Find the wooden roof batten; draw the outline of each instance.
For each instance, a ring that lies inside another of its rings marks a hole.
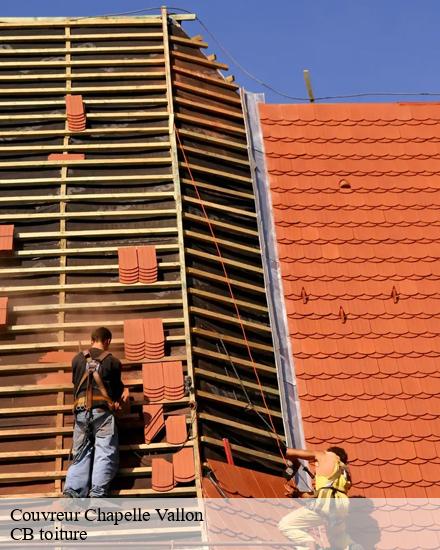
[[[187,443],[194,451],[195,482],[173,488],[172,494],[202,496],[201,475],[206,458],[222,456],[219,443],[226,432],[239,465],[259,464],[262,470],[279,474],[283,460],[277,456],[276,438],[284,438],[272,345],[242,107],[236,85],[222,75],[228,66],[204,55],[205,41],[187,36],[179,24],[195,19],[194,14],[171,14],[163,7],[159,15],[87,18],[1,18],[0,33],[10,48],[0,51],[0,97],[7,94],[7,114],[0,118],[0,136],[3,140],[0,223],[15,218],[15,249],[11,256],[0,258],[0,294],[9,296],[13,324],[4,333],[0,348],[6,359],[1,375],[9,378],[0,392],[0,418],[16,418],[19,437],[1,429],[0,437],[9,447],[0,453],[0,498],[12,493],[11,486],[26,494],[28,480],[36,496],[57,495],[62,491],[62,478],[68,465],[66,451],[71,433],[70,388],[66,384],[39,385],[40,376],[64,375],[70,364],[38,364],[38,356],[47,351],[71,351],[84,344],[95,319],[113,329],[116,356],[123,350],[123,316],[162,316],[168,331],[166,361],[180,360],[195,389],[175,404],[165,401],[164,407],[190,407],[190,438]],[[158,282],[153,285],[126,285],[118,282],[117,248],[152,241],[161,257]],[[126,496],[161,496],[149,486],[149,469],[123,466],[114,491]],[[52,96],[61,110],[65,94],[83,94],[88,122],[84,132],[72,131],[62,112],[47,116]],[[123,362],[131,397],[132,412],[143,404],[140,365]],[[54,465],[36,465],[25,445],[36,436],[51,441],[42,455]],[[2,474],[1,463],[5,460],[32,463],[27,474],[12,471],[10,478]],[[124,46],[125,63],[115,57],[121,40],[143,43],[132,48],[132,55],[143,55],[142,70]],[[170,452],[166,443],[159,441],[150,444],[136,443],[144,455]],[[85,160],[47,161],[48,153],[84,152]],[[57,75],[32,74],[52,65],[43,60],[52,53],[64,57],[53,66]],[[34,408],[45,425],[28,432],[25,421]],[[18,51],[27,74],[8,75],[1,72],[10,71]],[[95,58],[102,53],[113,55],[108,73],[103,74]],[[272,417],[278,436],[268,430],[256,413]],[[245,388],[255,401],[252,408],[242,396],[229,397]],[[23,369],[17,384],[10,384],[18,358]],[[121,460],[135,445],[123,439],[121,447]],[[261,439],[262,451],[257,453],[251,440],[256,433]],[[85,317],[98,304],[103,309],[99,317]],[[32,286],[40,298],[26,300]],[[84,40],[97,42],[92,48],[80,47]],[[88,291],[101,294],[101,300],[88,298]],[[15,391],[23,403],[10,401]],[[270,402],[267,408],[261,402],[263,393]],[[22,188],[30,189],[24,201]],[[220,395],[212,390],[218,384]],[[109,121],[116,117],[114,129]],[[49,480],[54,490],[47,490]],[[239,377],[231,374],[235,367]]]

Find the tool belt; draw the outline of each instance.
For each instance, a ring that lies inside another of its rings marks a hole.
[[[110,353],[105,351],[93,361],[88,350],[83,351],[86,362],[86,368],[83,376],[78,385],[74,395],[74,412],[78,409],[90,411],[95,408],[107,408],[113,412],[116,408],[116,404],[109,396],[99,372],[99,367],[101,363]],[[87,383],[84,396],[77,396],[81,388],[86,381]],[[95,397],[93,389],[93,381],[97,385],[100,395]]]
[[[99,408],[105,408],[111,410],[114,405],[113,402],[110,403],[104,400],[103,400],[102,396],[93,396],[92,409]],[[87,401],[86,394],[75,399],[73,406],[74,410],[80,409],[81,410],[86,410],[87,406]]]

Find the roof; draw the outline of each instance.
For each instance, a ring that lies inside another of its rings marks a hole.
[[[440,242],[438,236],[440,200],[440,104],[354,104],[260,105],[260,112],[286,310],[306,441],[309,446],[342,445],[348,450],[355,483],[353,493],[377,497],[410,497],[439,496],[440,468],[440,376],[438,366],[440,351],[438,320],[440,316]]]

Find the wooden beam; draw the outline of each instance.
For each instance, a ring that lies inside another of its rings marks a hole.
[[[218,301],[230,305],[232,304],[232,300],[230,296],[227,296],[210,292],[195,288],[189,288],[188,290],[190,294],[211,300]],[[264,313],[268,313],[268,308],[261,305],[246,301],[234,299],[236,305],[240,307],[245,309],[249,309]]]
[[[65,34],[60,34],[56,35],[52,34],[48,35],[38,33],[30,35],[2,35],[3,42],[49,42],[53,41],[58,42],[64,42],[66,38]],[[77,41],[81,42],[90,40],[97,41],[102,40],[106,41],[111,40],[122,40],[126,41],[128,37],[126,33],[106,33],[92,34],[74,34],[69,37],[72,42]],[[156,46],[130,47],[122,47],[118,46],[105,48],[105,50],[113,52],[116,51],[131,51],[137,48],[160,48],[160,50],[155,49],[150,51],[163,51],[162,45],[154,45]],[[162,39],[162,33],[130,33],[128,38],[143,39]],[[25,53],[52,53],[52,49],[40,48],[31,50],[25,49]],[[86,48],[76,47],[71,50],[82,50],[93,54],[99,48]],[[17,50],[8,50],[1,51],[3,54],[14,55],[22,51],[21,49]],[[56,53],[64,53],[64,50]]]
[[[176,113],[176,119],[180,121],[185,122],[190,124],[209,128],[214,129],[219,132],[223,131],[226,133],[230,133],[234,134],[245,137],[245,130],[240,126],[232,126],[228,124],[225,124],[216,120],[203,118],[199,116],[188,115],[181,113]]]
[[[153,307],[153,308],[161,306],[164,308],[182,304],[182,299],[170,298],[165,299],[141,300],[112,301],[108,302],[103,301],[97,302],[93,302],[67,303],[60,306],[59,304],[47,304],[14,306],[10,309],[14,313],[42,312],[59,311],[61,307],[65,310],[73,310],[84,309],[89,310],[92,308],[98,309],[105,308],[122,308]],[[0,344],[0,350],[4,348],[4,346]],[[72,345],[77,345],[78,343],[73,342]],[[21,346],[21,344],[13,344],[16,346]],[[41,345],[35,343],[35,347]],[[17,347],[16,349],[22,349],[21,347]],[[22,345],[26,346],[29,344],[24,344]],[[8,350],[11,346],[7,346]]]
[[[138,59],[124,59],[120,58],[91,60],[90,59],[72,60],[47,60],[41,61],[37,60],[29,61],[20,61],[20,67],[29,67],[33,68],[46,67],[84,67],[92,66],[105,67],[131,65],[164,65],[164,59],[155,57],[151,58],[144,58],[146,57]],[[17,68],[17,62],[15,61],[9,62],[0,60],[0,68]],[[69,48],[66,53],[71,54],[73,50]]]
[[[174,195],[171,191],[166,191],[162,192],[144,192],[140,193],[136,192],[124,193],[104,193],[64,194],[40,195],[12,196],[0,197],[0,204],[13,204],[22,203],[31,204],[35,202],[56,202],[61,201],[72,202],[77,201],[81,202],[90,200],[93,201],[125,199],[142,199],[146,200],[173,199]]]
[[[228,71],[230,67],[226,64],[211,60],[205,57],[192,55],[176,50],[171,50],[171,56],[175,59],[179,59],[185,62],[212,68],[215,69]]]
[[[212,243],[217,243],[230,249],[235,249],[245,253],[249,253],[257,255],[260,259],[261,251],[259,248],[250,247],[236,242],[223,239],[220,239],[216,237],[214,238],[210,235],[188,230],[185,231],[185,236],[201,241]]]
[[[207,224],[227,230],[233,233],[235,232],[244,234],[249,236],[258,238],[258,231],[253,230],[234,224],[223,222],[202,216],[194,214],[188,213],[184,213],[184,219],[192,221],[201,222]]]
[[[201,40],[197,40],[196,37],[188,38],[178,36],[174,36],[170,35],[169,38],[170,42],[177,44],[181,44],[186,46],[200,48],[208,48],[208,43],[205,42]],[[130,36],[131,38],[131,33]]]
[[[228,212],[231,214],[252,218],[257,218],[256,212],[240,209],[242,208],[235,208],[228,205],[224,205],[220,204],[214,202],[196,198],[197,197],[191,197],[187,195],[183,195],[183,201],[193,204],[202,205],[208,208]]]
[[[242,192],[231,189],[226,187],[222,187],[210,184],[199,182],[194,182],[192,180],[186,178],[182,178],[181,182],[194,187],[194,183],[197,188],[212,191],[221,194],[222,196],[227,195],[243,199],[254,200],[254,195],[250,193]]]
[[[247,342],[242,338],[238,338],[225,334],[219,332],[214,330],[207,330],[197,327],[192,328],[192,333],[200,336],[219,341],[222,340],[225,342],[236,344],[241,346],[245,346],[249,345],[250,348],[268,352],[273,354],[274,350],[273,347],[268,345],[258,343],[248,339]]]
[[[219,101],[223,103],[227,103],[241,107],[241,99],[236,95],[222,94],[221,92],[215,91],[210,90],[195,86],[182,82],[178,80],[174,80],[173,85],[176,89],[203,97]]]
[[[199,172],[216,177],[230,180],[243,183],[251,184],[253,180],[249,177],[245,176],[241,176],[237,174],[231,172],[227,172],[210,168],[200,165],[190,163],[187,167],[185,163],[180,162],[181,166],[186,169],[192,172]]]
[[[128,150],[139,149],[146,150],[167,149],[171,146],[169,142],[150,142],[120,143],[108,144],[104,143],[90,144],[71,144],[63,146],[62,144],[52,145],[39,145],[1,146],[1,152],[25,152],[23,153],[38,152],[75,151],[109,151],[114,150],[118,151],[123,150]]]
[[[15,257],[26,257],[38,255],[39,256],[59,256],[60,254],[73,256],[76,255],[89,255],[87,254],[96,255],[102,254],[109,255],[116,255],[118,250],[118,246],[103,247],[68,248],[63,250],[59,249],[32,249],[20,250],[15,252]],[[155,244],[156,251],[174,251],[178,250],[178,243],[174,243],[170,244]],[[159,259],[159,269],[172,269],[176,267],[180,267],[180,262],[161,262]]]
[[[82,27],[86,26],[93,27],[108,27],[131,26],[135,27],[158,26],[163,22],[161,16],[155,15],[129,16],[106,16],[86,17],[73,18],[67,17],[2,17],[0,24],[0,28],[7,28],[11,27],[16,28],[61,27]],[[186,13],[178,14],[172,13],[167,16],[176,21],[192,21],[196,19],[196,14]],[[126,37],[131,35],[127,32]]]
[[[205,253],[198,250],[187,248],[186,253],[197,257],[216,262],[219,262],[227,265],[263,275],[263,269],[247,263],[240,262],[226,258],[220,258],[218,255],[214,254]],[[2,272],[0,269],[0,273]]]
[[[205,82],[225,88],[236,91],[239,87],[234,83],[227,82],[224,78],[219,78],[222,76],[218,73],[218,77],[209,76],[205,73],[187,69],[183,67],[177,65],[173,65],[172,69],[174,73],[179,74]]]
[[[70,166],[83,168],[87,166],[102,166],[100,167],[115,166],[150,165],[168,165],[172,161],[167,157],[158,157],[156,158],[132,158],[128,159],[124,158],[108,159],[93,159],[87,158],[83,160],[67,160],[21,161],[11,162],[13,161],[0,162],[0,168],[14,168],[18,170],[21,168],[43,168],[63,166]]]
[[[138,283],[127,285],[119,282],[111,283],[76,283],[62,284],[38,285],[38,284],[19,286],[4,286],[0,287],[0,293],[8,295],[25,293],[34,295],[43,292],[66,291],[83,291],[87,292],[99,290],[101,292],[105,291],[141,289],[146,290],[153,290],[165,288],[171,288],[180,287],[181,283],[180,278],[179,280],[163,281],[158,281],[154,283]],[[17,330],[17,325],[11,325],[7,327],[8,332]],[[115,324],[108,320],[102,323],[103,326],[110,323]],[[66,250],[62,250],[64,257]]]
[[[203,157],[207,157],[214,161],[225,163],[229,166],[236,165],[245,169],[249,169],[249,161],[230,156],[219,154],[209,150],[196,148],[196,147],[189,146],[185,145],[185,152],[191,154],[195,156]]]
[[[233,111],[219,107],[215,105],[206,103],[202,103],[191,100],[181,97],[177,96],[175,99],[175,103],[194,110],[199,111],[211,113],[215,113],[215,116],[219,116],[234,119],[241,121],[243,120],[243,115],[241,111]]]
[[[149,79],[162,79],[165,77],[165,73],[161,71],[146,71],[142,72],[136,71],[130,72],[105,72],[83,73],[72,73],[71,77],[73,81],[78,80],[88,80],[113,79],[115,80],[122,79],[126,80],[131,79],[138,79],[142,80]],[[34,81],[40,81],[49,82],[57,80],[65,80],[65,73],[48,73],[46,74],[28,74],[0,75],[0,82]]]
[[[187,268],[187,273],[194,276],[218,282],[228,283],[235,286],[262,294],[266,292],[264,287],[258,286],[235,279],[225,277],[204,271],[194,268]]]
[[[241,324],[246,327],[252,329],[262,332],[271,334],[273,332],[269,326],[259,323],[248,321],[241,319],[241,321],[235,317],[228,315],[224,315],[217,312],[212,311],[205,309],[197,307],[191,306],[190,311],[191,313],[205,317],[212,318],[218,320],[224,321],[231,324]]]
[[[178,231],[175,227],[159,228],[139,228],[125,229],[117,228],[102,230],[80,230],[66,231],[65,233],[66,237],[74,237],[87,236],[95,238],[105,236],[129,236],[151,235],[155,236],[162,235],[174,234]],[[47,239],[52,237],[56,238],[59,237],[59,232],[47,231],[45,232],[17,232],[19,233],[15,236],[20,239]]]
[[[272,462],[282,465],[284,465],[284,461],[281,456],[270,453],[259,451],[253,450],[240,445],[232,444],[231,445],[232,450],[239,454],[259,458],[265,460],[269,460]],[[209,445],[214,445],[218,447],[224,448],[224,444],[222,440],[206,436],[202,436],[201,441]]]
[[[199,390],[197,392],[197,396],[213,401],[214,401],[242,409],[253,411],[253,410],[263,414],[268,415],[268,411],[265,407],[254,405],[251,406],[249,403],[245,402],[235,399],[227,397],[223,395],[219,395]],[[272,417],[283,418],[281,412],[270,409],[269,408],[269,412]]]
[[[168,113],[165,111],[139,111],[132,110],[128,111],[119,111],[96,113],[88,113],[87,118],[92,120],[95,119],[110,119],[112,120],[120,118],[124,119],[129,118],[136,118],[134,119],[144,118],[157,119],[168,118]],[[0,120],[5,120],[9,122],[24,120],[22,121],[39,120],[65,120],[66,116],[65,113],[47,113],[43,112],[36,114],[9,114],[0,116]]]
[[[75,86],[75,93],[79,93],[83,94],[96,92],[101,93],[109,92],[113,95],[122,92],[147,91],[153,93],[160,91],[161,93],[165,86],[158,84],[154,85],[124,85],[102,86]],[[38,94],[53,95],[58,93],[64,95],[70,91],[65,86],[56,88],[47,87],[39,88],[28,88],[23,86],[18,88],[0,88],[0,94],[16,95],[21,94],[34,96]],[[122,78],[120,82],[124,82]]]
[[[142,184],[147,183],[156,184],[168,181],[173,178],[168,174],[162,175],[151,175],[133,176],[129,175],[119,176],[110,176],[106,175],[100,176],[74,176],[66,178],[67,183],[72,184],[81,182],[85,185],[90,184],[106,182],[113,182],[115,181],[120,185],[137,183]],[[0,184],[14,186],[23,184],[36,185],[40,184],[44,185],[53,184],[59,186],[60,178],[50,178],[44,177],[42,178],[24,178],[0,179]]]
[[[117,127],[113,128],[106,128],[86,129],[81,132],[81,136],[107,134],[116,135],[129,133],[144,134],[158,136],[168,133],[168,127]],[[0,131],[0,137],[25,137],[30,139],[34,137],[48,137],[70,135],[77,135],[77,132],[64,129],[60,130],[61,129],[46,130],[42,129],[28,130],[23,130],[18,130],[6,131],[4,132]]]
[[[29,324],[24,325],[20,324],[12,325],[7,328],[5,332],[9,334],[13,334],[23,332],[55,332],[59,330],[74,329],[82,329],[86,327],[93,328],[97,326],[104,326],[121,327],[125,323],[122,321],[107,321],[105,319],[99,322],[63,322],[51,323]],[[185,341],[184,335],[179,335],[166,336],[165,341],[169,343]]]
[[[210,379],[219,382],[236,386],[237,388],[241,388],[243,386],[247,389],[254,391],[261,392],[260,387],[258,384],[250,382],[244,380],[240,380],[237,378],[219,374],[210,370],[200,369],[202,368],[196,368],[196,374],[201,377]],[[279,396],[279,390],[268,386],[262,385],[263,392],[270,395]]]
[[[239,358],[235,356],[215,352],[211,350],[205,349],[195,346],[193,349],[193,353],[196,355],[213,359],[217,359],[228,363],[232,363],[235,365],[239,365],[245,367],[249,367],[265,373],[274,374],[278,373],[276,367],[269,366]]]
[[[120,105],[131,104],[160,105],[167,103],[165,98],[142,98],[144,97],[137,98],[135,96],[132,98],[121,98],[99,99],[83,99],[83,103],[86,105]],[[44,106],[58,106],[65,107],[65,99],[51,100],[39,99],[41,100],[30,100],[8,101],[0,101],[0,106],[7,106],[19,108],[31,106],[43,107]]]
[[[190,139],[204,143],[210,143],[214,145],[217,145],[223,148],[237,149],[243,153],[247,154],[247,145],[244,143],[227,139],[220,138],[215,135],[208,134],[185,129],[186,128],[180,128],[179,131],[180,136],[187,137]]]
[[[113,210],[103,211],[63,212],[31,213],[9,214],[0,214],[0,221],[34,220],[43,219],[41,220],[77,219],[88,219],[95,220],[103,218],[140,217],[164,217],[175,216],[177,210],[173,209],[129,210]]]
[[[276,434],[272,432],[267,430],[263,430],[254,426],[250,426],[242,423],[219,417],[219,416],[202,412],[198,414],[201,419],[220,424],[239,430],[259,435],[264,437],[268,437],[272,439],[278,439],[284,442],[286,437],[280,434]]]

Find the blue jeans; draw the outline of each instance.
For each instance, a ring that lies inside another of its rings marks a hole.
[[[98,412],[95,408],[91,414],[89,431],[92,438],[87,437],[86,429],[87,425],[86,411],[82,411],[76,414],[73,438],[73,460],[68,470],[63,493],[79,497],[102,497],[107,496],[110,485],[118,469],[119,463],[118,435],[115,417],[110,411],[102,409]]]

